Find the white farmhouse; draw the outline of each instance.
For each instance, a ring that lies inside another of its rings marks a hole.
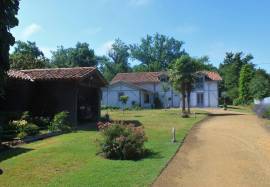
[[[120,98],[123,94],[129,97],[128,101],[125,107],[131,107],[134,105],[140,106],[144,108],[153,108],[156,106],[161,104],[164,107],[181,107],[181,94],[174,90],[167,80],[169,80],[168,76],[166,72],[140,72],[136,73],[119,73],[114,77],[109,86],[102,89],[102,105],[107,106],[122,107],[122,102],[121,104]],[[206,71],[202,71],[197,73],[197,80],[194,88],[191,94],[191,107],[218,107],[218,82],[222,80],[219,74],[215,72]]]

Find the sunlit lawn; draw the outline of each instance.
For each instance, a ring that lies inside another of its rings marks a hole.
[[[0,154],[0,166],[4,171],[3,175],[0,175],[0,186],[82,186],[149,186],[176,151],[182,140],[193,125],[195,123],[204,118],[207,114],[199,114],[195,117],[185,119],[179,118],[179,110],[154,110],[126,111],[123,117],[123,113],[118,111],[108,112],[113,119],[121,119],[136,120],[143,124],[148,140],[146,147],[154,152],[152,155],[139,161],[118,161],[106,160],[95,154],[97,149],[95,141],[99,137],[99,133],[95,131],[80,131],[51,138],[22,146],[18,148]],[[171,132],[172,127],[176,128],[177,143],[174,144],[170,142],[171,138]]]
[[[246,113],[253,113],[252,108],[252,106],[250,105],[242,106],[238,106],[228,105],[228,111],[232,111]]]

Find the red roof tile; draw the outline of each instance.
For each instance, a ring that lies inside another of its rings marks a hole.
[[[220,75],[218,74],[220,73],[208,71],[200,71],[200,73],[202,73],[207,76],[210,80],[217,81],[222,81],[222,79]]]
[[[159,77],[162,73],[163,74],[167,72],[137,72],[135,73],[119,73],[115,76],[111,82],[111,84],[113,84],[120,81],[123,81],[131,83],[156,83],[160,82]],[[204,71],[200,71],[200,73],[202,73],[210,79],[216,81],[218,81],[223,80],[217,72]]]
[[[115,76],[111,82],[112,84],[119,81],[123,81],[133,83],[140,83],[149,82],[153,83],[155,82],[159,82],[159,78],[158,80],[159,75],[163,72],[137,72],[135,73],[119,73]]]
[[[77,67],[73,68],[60,68],[44,69],[40,69],[20,70],[10,70],[7,75],[11,78],[27,80],[35,81],[38,80],[72,80],[77,80],[82,79],[89,75],[89,74],[96,73],[101,77],[102,81],[106,82],[104,79],[95,67]]]

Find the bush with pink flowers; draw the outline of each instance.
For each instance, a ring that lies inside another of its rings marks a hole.
[[[127,160],[137,160],[141,158],[145,155],[145,152],[144,143],[147,139],[144,132],[143,127],[136,127],[129,125],[114,124],[108,123],[103,123],[99,122],[98,127],[102,135],[102,139],[99,141],[100,151],[99,153],[106,158],[110,159]]]

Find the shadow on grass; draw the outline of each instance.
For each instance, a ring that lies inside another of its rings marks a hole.
[[[1,151],[0,152],[0,162],[2,162],[3,161],[19,155],[26,153],[33,150],[33,149],[18,147],[14,147],[16,148],[7,148]]]
[[[159,153],[161,152],[157,152],[149,149],[146,149],[145,152],[144,157],[139,160],[148,159],[161,159],[164,157]]]
[[[231,116],[240,115],[244,115],[246,114],[238,113],[218,113],[214,114],[212,113],[207,114],[210,116]]]

